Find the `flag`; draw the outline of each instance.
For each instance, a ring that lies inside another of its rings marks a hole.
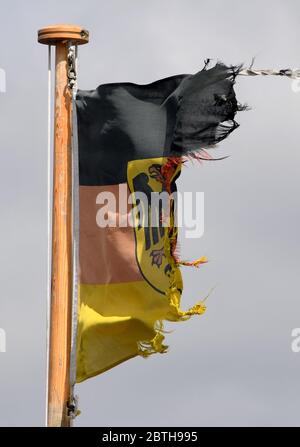
[[[204,303],[200,301],[187,311],[181,310],[180,303],[183,286],[176,249],[178,229],[176,223],[176,182],[186,157],[208,158],[205,151],[223,139],[238,126],[234,118],[239,108],[233,88],[238,69],[218,63],[212,68],[206,67],[194,75],[177,75],[145,85],[130,83],[110,83],[101,85],[94,91],[78,91],[76,101],[78,129],[79,159],[80,252],[77,353],[77,383],[105,371],[128,359],[139,355],[146,357],[154,353],[163,353],[167,351],[163,326],[164,320],[174,322],[188,319],[191,315],[204,313]],[[160,201],[155,208],[151,202],[153,193],[165,193],[169,199],[162,207]]]

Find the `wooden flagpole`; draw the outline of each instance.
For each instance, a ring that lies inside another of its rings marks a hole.
[[[53,178],[53,206],[52,229],[52,262],[51,285],[50,324],[48,388],[48,415],[47,426],[52,427],[70,427],[70,418],[68,412],[68,404],[70,400],[70,361],[72,310],[72,197],[72,155],[71,151],[72,113],[72,92],[68,85],[68,45],[78,45],[87,43],[89,38],[88,32],[80,27],[72,25],[53,25],[38,30],[38,42],[47,45],[52,45],[56,47],[55,67],[55,101]]]

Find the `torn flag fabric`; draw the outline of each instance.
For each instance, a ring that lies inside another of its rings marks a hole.
[[[185,158],[197,154],[200,159],[202,153],[223,139],[238,126],[234,118],[238,108],[233,86],[238,69],[219,64],[210,69],[206,67],[195,75],[179,75],[160,80],[147,85],[139,85],[131,83],[114,83],[101,85],[94,91],[78,91],[76,101],[78,129],[79,155],[80,255],[77,354],[77,382],[81,381],[105,371],[130,358],[140,355],[146,357],[156,352],[165,353],[163,321],[180,321],[204,312],[205,306],[200,302],[187,311],[180,310],[180,300],[183,288],[182,279],[176,254],[177,232],[174,200],[172,195],[176,190],[176,182]],[[159,205],[154,212],[150,200],[154,192],[168,194],[171,198],[165,207]],[[149,226],[149,214],[156,216]],[[167,225],[163,225],[166,213],[169,219]],[[124,197],[131,197],[124,206]]]

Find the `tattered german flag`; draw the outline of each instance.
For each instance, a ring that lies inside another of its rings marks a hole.
[[[145,357],[157,352],[163,353],[168,349],[164,342],[163,320],[180,321],[204,312],[205,306],[201,301],[187,311],[180,310],[180,302],[183,286],[176,250],[177,232],[173,194],[176,190],[176,180],[186,157],[207,158],[204,149],[208,149],[226,137],[237,125],[234,119],[238,107],[233,87],[238,68],[218,64],[209,70],[206,65],[203,70],[194,75],[180,75],[171,77],[146,85],[127,83],[103,84],[93,91],[79,91],[77,95],[77,110],[79,150],[80,208],[80,277],[78,319],[77,362],[77,382],[105,371],[128,359],[138,355]],[[153,192],[170,194],[170,199],[164,207],[160,205],[153,211],[151,198]],[[155,216],[149,225],[148,215]],[[168,217],[168,224],[164,225],[166,213]],[[124,197],[132,198],[124,202]],[[204,258],[197,263],[205,262]]]

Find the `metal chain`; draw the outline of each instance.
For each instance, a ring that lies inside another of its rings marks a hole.
[[[71,420],[73,420],[81,413],[78,407],[78,399],[79,399],[77,395],[71,397],[71,402],[68,402],[67,408],[68,412],[68,415]]]
[[[68,82],[68,86],[72,91],[76,84],[77,80],[76,59],[76,50],[75,46],[71,44],[71,45],[68,46],[68,52],[67,56],[68,66],[67,70]]]

